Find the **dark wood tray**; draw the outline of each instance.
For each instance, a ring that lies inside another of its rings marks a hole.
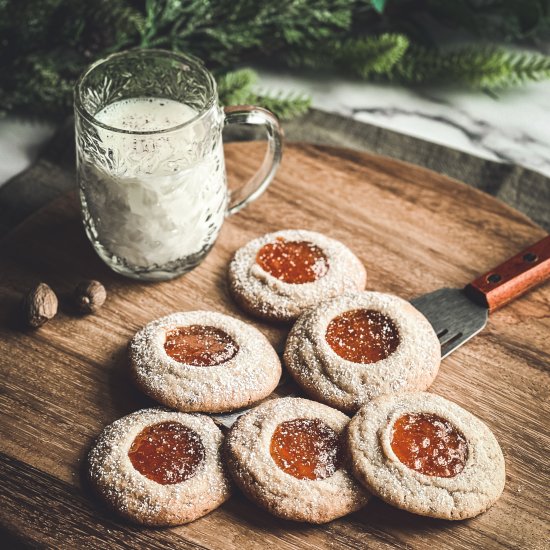
[[[232,252],[253,237],[282,228],[305,228],[320,231],[348,244],[368,267],[368,289],[392,292],[408,298],[445,286],[460,286],[543,236],[545,232],[519,213],[481,192],[425,169],[381,157],[346,150],[300,144],[288,146],[276,181],[262,198],[226,222],[216,246],[205,262],[193,272],[169,283],[141,284],[112,274],[95,255],[82,230],[77,203],[73,195],[51,204],[9,233],[0,247],[0,366],[2,377],[0,400],[0,523],[13,539],[56,548],[237,548],[445,548],[542,548],[548,535],[548,460],[550,292],[549,284],[533,291],[492,316],[485,331],[443,361],[440,373],[431,390],[459,403],[487,423],[499,439],[506,457],[507,483],[502,499],[486,513],[470,521],[448,522],[407,514],[374,499],[363,510],[324,526],[312,526],[281,521],[260,510],[238,493],[219,509],[192,524],[171,529],[144,529],[121,521],[91,495],[83,475],[84,458],[92,442],[105,425],[137,408],[152,405],[128,380],[126,344],[134,332],[147,321],[174,311],[204,308],[226,312],[257,325],[280,351],[288,329],[259,322],[240,312],[226,293],[225,270]],[[110,296],[98,315],[79,318],[63,310],[54,320],[35,332],[23,332],[13,325],[13,311],[25,288],[42,279],[63,295],[84,277],[103,280]],[[262,150],[255,144],[233,144],[227,147],[227,166],[232,179],[244,178],[257,167]]]

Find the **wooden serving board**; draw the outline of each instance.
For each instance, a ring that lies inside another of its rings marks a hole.
[[[496,434],[506,456],[507,482],[503,497],[486,513],[470,521],[450,522],[411,515],[373,499],[363,510],[323,526],[312,526],[279,520],[262,511],[238,493],[215,512],[188,525],[170,529],[144,529],[119,520],[89,493],[84,474],[85,456],[94,439],[105,425],[132,411],[152,404],[129,382],[126,346],[133,333],[146,322],[177,310],[210,309],[229,313],[258,326],[281,351],[288,328],[259,322],[240,312],[228,295],[224,274],[232,252],[249,240],[264,233],[284,228],[304,228],[320,231],[349,245],[368,268],[368,288],[409,298],[445,286],[460,286],[545,235],[543,231],[517,212],[485,194],[433,172],[390,159],[347,150],[298,144],[288,146],[275,182],[262,198],[226,221],[217,244],[204,263],[193,272],[174,281],[144,284],[118,277],[102,264],[85,238],[75,197],[66,197],[40,211],[7,236],[0,249],[0,365],[2,376],[0,400],[0,522],[10,540],[58,548],[202,548],[244,549],[339,548],[544,548],[548,541],[548,506],[550,285],[540,287],[493,315],[485,331],[444,360],[432,391],[457,402],[486,422]],[[24,332],[14,322],[14,310],[24,290],[41,279],[65,296],[84,277],[104,281],[109,299],[97,315],[77,317],[63,304],[58,317],[38,330]],[[256,144],[232,144],[226,149],[228,170],[233,181],[241,180],[255,170],[264,151]]]

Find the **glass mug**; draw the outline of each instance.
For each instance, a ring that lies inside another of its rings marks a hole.
[[[137,50],[114,54],[91,65],[81,76],[75,86],[75,121],[78,183],[84,224],[87,235],[99,256],[115,271],[129,277],[146,280],[169,279],[189,271],[202,261],[214,244],[225,217],[238,211],[261,194],[273,179],[282,155],[282,130],[275,115],[263,108],[251,106],[233,106],[222,110],[219,105],[215,80],[200,61],[192,56],[160,50]],[[266,155],[258,172],[242,187],[229,193],[225,173],[222,134],[223,125],[232,123],[265,126],[268,146]]]

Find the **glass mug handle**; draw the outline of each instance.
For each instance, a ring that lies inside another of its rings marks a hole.
[[[264,126],[266,130],[268,148],[261,166],[254,176],[242,186],[232,191],[231,190],[227,216],[234,214],[261,195],[271,182],[281,161],[283,138],[283,130],[276,116],[268,110],[260,107],[247,105],[225,106],[225,124],[236,124],[259,125]]]

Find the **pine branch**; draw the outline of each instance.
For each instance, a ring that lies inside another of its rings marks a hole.
[[[349,40],[341,44],[337,51],[337,55],[335,60],[336,64],[344,67],[351,73],[365,79],[374,74],[378,75],[390,73],[395,64],[399,62],[409,47],[409,40],[404,35],[387,33],[379,36],[373,37]]]
[[[311,106],[311,98],[303,94],[297,93],[286,94],[280,93],[275,95],[270,94],[264,95],[260,94],[251,96],[249,103],[261,106],[273,112],[282,120],[287,120],[295,118],[308,112]]]
[[[525,83],[531,81],[538,81],[550,78],[550,56],[529,52],[511,52],[501,48],[491,47],[478,48],[468,47],[460,50],[448,53],[441,53],[420,48],[412,48],[394,67],[388,78],[407,82],[418,83],[425,82],[436,83],[440,82],[459,83],[467,85],[472,88],[487,90],[497,90]]]
[[[132,5],[132,1],[124,0],[89,0],[85,2],[86,10],[85,16],[86,26],[98,41],[96,49],[108,52],[114,52],[137,45],[138,41],[144,30],[146,22],[143,13]],[[71,0],[79,4],[82,0]]]
[[[218,77],[217,82],[220,101],[223,105],[254,104],[264,107],[272,111],[281,119],[289,119],[306,113],[311,104],[311,98],[302,94],[291,93],[287,94],[280,92],[275,94],[271,94],[266,92],[256,92],[254,88],[258,80],[258,76],[252,69],[242,69],[230,72]]]
[[[54,51],[47,54],[31,54],[15,63],[8,87],[4,84],[0,88],[0,96],[1,114],[11,111],[24,111],[30,114],[46,116],[54,116],[69,113],[72,103],[72,92],[76,76],[81,69],[82,61],[75,52],[70,57],[64,53]]]
[[[335,40],[319,46],[314,50],[307,52],[302,51],[290,52],[285,61],[291,66],[324,69],[334,69],[346,74],[350,74],[366,79],[372,74],[383,74],[389,72],[395,63],[399,61],[409,46],[409,41],[405,35],[386,33],[378,36],[340,40]]]
[[[141,41],[142,46],[166,47],[193,53],[217,68],[262,55],[268,55],[284,48],[296,47],[305,48],[312,47],[322,41],[327,41],[339,33],[343,34],[351,28],[354,6],[362,0],[317,0],[313,1],[295,0],[261,1],[251,0],[190,0],[186,2],[179,0],[147,0],[146,30]]]
[[[223,74],[217,78],[218,93],[220,100],[223,105],[231,105],[246,104],[249,100],[253,93],[252,89],[258,78],[257,74],[251,69],[241,69]]]

